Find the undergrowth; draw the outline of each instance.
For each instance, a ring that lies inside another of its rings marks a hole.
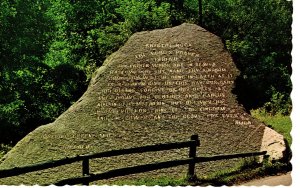
[[[184,178],[185,177],[176,179],[169,177],[164,176],[166,177],[150,178],[145,178],[137,180],[121,180],[113,183],[113,185],[134,185],[139,186],[144,185],[149,186],[153,186],[157,185],[162,186],[185,186],[191,184]]]

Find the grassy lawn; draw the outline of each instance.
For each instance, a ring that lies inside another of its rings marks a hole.
[[[163,186],[186,186],[191,184],[184,178],[176,179],[168,177],[160,177],[158,178],[147,178],[136,180],[122,180],[115,182],[112,184],[110,185],[131,185],[140,186],[144,185],[149,186],[156,186],[154,185]]]
[[[192,181],[188,181],[187,179],[183,177],[179,179],[176,179],[168,177],[152,178],[148,178],[136,180],[121,180],[110,185],[129,185],[142,186],[140,185],[153,186],[157,185],[160,186],[220,186],[224,185],[229,186],[236,185],[240,185],[244,182],[258,178],[272,175],[275,175],[279,173],[285,173],[291,170],[291,166],[289,164],[279,163],[281,162],[272,163],[266,162],[262,163],[258,163],[253,159],[245,159],[244,163],[241,164],[234,168],[227,170],[217,172],[208,176],[199,177]]]
[[[289,116],[285,116],[280,114],[278,114],[274,116],[268,115],[267,113],[257,110],[253,110],[252,112],[251,110],[251,115],[256,118],[263,122],[267,125],[272,128],[276,131],[284,136],[287,140],[290,146],[292,142],[292,139],[290,133],[292,128],[292,124],[291,120]]]

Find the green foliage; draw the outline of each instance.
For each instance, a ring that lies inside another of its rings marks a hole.
[[[151,30],[159,28],[163,28],[169,26],[169,16],[168,12],[170,7],[169,4],[165,3],[161,3],[160,7],[156,6],[155,0],[145,1],[132,0],[130,1],[119,0],[117,1],[120,5],[120,7],[116,9],[116,12],[123,16],[124,22],[122,23],[124,28],[128,30],[127,32],[131,35],[133,33],[144,30]]]
[[[272,96],[270,101],[265,103],[263,107],[264,111],[265,111],[268,113],[273,116],[277,114],[288,115],[291,113],[292,106],[291,105],[291,101],[290,97],[286,96],[279,92],[277,92],[273,87],[271,88]]]
[[[291,91],[291,82],[290,78],[291,70],[291,50],[292,46],[291,39],[292,7],[292,3],[284,0],[273,0],[261,1],[257,0],[251,1],[241,0],[235,1],[231,0],[223,1],[211,0],[209,1],[204,1],[203,12],[204,10],[204,26],[218,35],[225,41],[227,47],[232,54],[237,66],[240,70],[241,74],[236,83],[236,87],[235,92],[237,93],[238,99],[247,109],[257,108],[262,106],[267,102],[272,102],[273,96],[278,94],[282,95],[280,108],[275,111],[283,110],[289,113],[289,109],[290,101],[288,97]]]
[[[17,0],[13,1],[2,1],[2,5],[1,10],[6,9],[7,11],[1,11],[1,20],[3,20],[0,30],[0,86],[0,129],[1,135],[0,142],[10,143],[14,143],[27,133],[27,128],[23,127],[26,120],[34,111],[29,111],[28,105],[32,101],[26,101],[28,97],[32,95],[35,90],[39,90],[41,88],[31,86],[35,84],[39,77],[35,77],[38,70],[36,70],[38,64],[42,62],[43,55],[47,50],[47,42],[50,40],[52,23],[43,13],[47,5],[47,1],[40,2],[24,1]]]
[[[72,62],[72,65],[84,70],[89,80],[96,67],[101,66],[106,57],[118,49],[135,32],[143,30],[150,30],[169,26],[169,20],[168,13],[169,5],[164,3],[158,6],[152,1],[121,0],[115,1],[106,0],[104,1],[92,0],[88,2],[78,1],[67,1],[57,0],[52,2],[47,14],[55,23],[56,32],[55,33],[55,38],[50,45],[50,48],[47,54],[44,62],[49,66],[54,67],[58,65]]]
[[[0,4],[1,5],[0,18],[1,22],[0,23],[0,28],[6,28],[9,23],[8,24],[8,19],[6,18],[10,17],[14,17],[16,14],[17,13],[15,7],[12,7],[8,1],[9,0],[2,0]],[[3,29],[0,31],[3,32]]]
[[[41,62],[44,54],[47,50],[47,44],[50,39],[52,31],[52,23],[44,13],[45,8],[47,5],[47,1],[39,2],[25,1],[7,1],[6,5],[12,12],[3,16],[3,26],[0,30],[0,55],[1,69],[13,69],[16,67],[21,67],[27,64],[33,64]]]
[[[2,136],[1,137],[1,141],[7,143],[13,142],[14,143],[41,124],[53,121],[61,113],[66,110],[66,108],[80,96],[78,89],[83,90],[85,86],[84,83],[85,78],[84,73],[79,71],[68,65],[61,65],[54,69],[50,69],[44,66],[36,67],[29,67],[11,71],[7,71],[1,78],[2,81],[0,91],[0,95],[3,96],[0,101],[0,118],[1,124],[0,128]],[[66,78],[61,81],[61,77]]]

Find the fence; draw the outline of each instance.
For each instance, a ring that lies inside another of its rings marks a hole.
[[[187,175],[190,180],[196,177],[195,172],[195,164],[200,162],[204,162],[220,160],[263,155],[266,155],[266,151],[225,155],[220,155],[205,157],[197,157],[196,152],[197,146],[200,146],[200,142],[197,135],[192,135],[190,141],[161,144],[139,147],[117,150],[113,150],[99,153],[84,155],[79,155],[79,156],[41,163],[23,167],[17,167],[10,169],[0,170],[0,178],[10,177],[31,172],[52,168],[80,161],[82,161],[82,177],[76,177],[62,180],[54,184],[57,185],[71,185],[80,184],[87,185],[93,181],[106,179],[133,174],[141,173],[161,169],[184,165],[188,164],[188,170]],[[180,149],[183,148],[189,148],[189,158],[185,159],[174,160],[135,166],[111,170],[103,173],[98,173],[94,174],[90,173],[89,164],[89,160],[96,158],[110,157],[129,154],[150,152],[159,151],[169,150],[174,149]]]

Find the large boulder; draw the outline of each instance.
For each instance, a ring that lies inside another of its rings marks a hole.
[[[236,77],[239,73],[231,57],[219,37],[196,25],[190,24],[183,24],[177,27],[136,33],[116,52],[112,54],[96,72],[83,96],[65,112],[52,123],[38,128],[29,134],[16,145],[2,160],[0,169],[28,165],[49,160],[75,156],[77,155],[160,143],[186,141],[193,134],[198,134],[201,142],[197,155],[204,156],[259,151],[266,148],[262,146],[266,126],[253,118],[237,103],[236,98],[232,93]],[[93,172],[160,161],[184,158],[188,157],[188,149],[149,153],[92,160],[90,165]],[[38,172],[29,173],[15,177],[0,179],[0,184],[50,184],[62,179],[81,175],[81,163],[76,163]],[[196,173],[200,176],[233,167],[239,161],[233,160],[197,164]],[[158,177],[160,176],[181,177],[186,174],[186,166],[179,167],[156,171],[138,175],[127,176],[126,178]],[[94,182],[100,185],[108,181]],[[112,183],[120,179],[111,179]]]

